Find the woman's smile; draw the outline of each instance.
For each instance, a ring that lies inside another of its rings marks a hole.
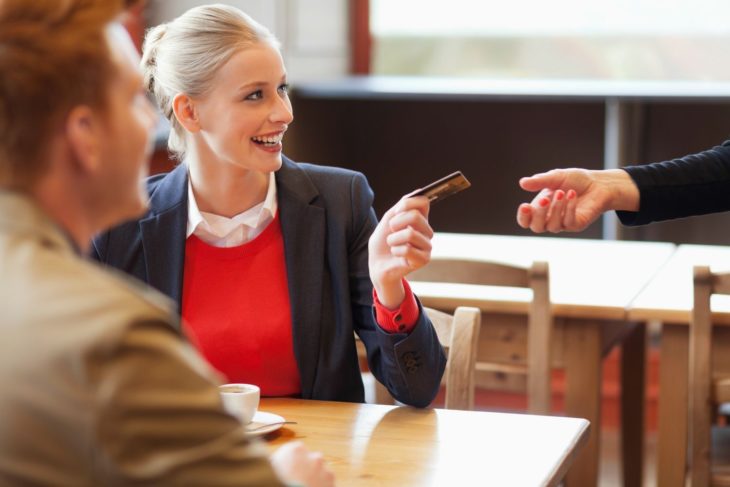
[[[277,153],[282,151],[282,140],[286,129],[279,131],[251,137],[251,141],[261,150],[272,153]]]

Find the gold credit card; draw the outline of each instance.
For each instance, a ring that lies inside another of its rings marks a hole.
[[[471,186],[469,182],[459,170],[451,174],[431,183],[426,186],[415,191],[409,196],[426,196],[432,205],[437,202],[442,200]]]

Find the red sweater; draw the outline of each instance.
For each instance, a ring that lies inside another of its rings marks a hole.
[[[258,237],[244,245],[227,248],[210,246],[192,234],[186,241],[182,304],[182,315],[186,323],[186,332],[209,362],[226,377],[227,382],[257,384],[265,396],[286,396],[299,394],[301,390],[299,374],[293,350],[292,323],[281,226],[277,216]]]
[[[264,231],[252,241],[237,247],[222,248],[211,246],[192,234],[186,241],[182,303],[182,313],[186,333],[210,364],[223,374],[227,382],[257,384],[263,396],[289,396],[301,394],[299,373],[294,354],[291,313],[284,253],[284,244],[278,214]],[[405,279],[406,298],[399,309],[389,310],[381,306],[374,292],[375,310],[378,324],[388,333],[410,333],[418,318],[418,305]]]

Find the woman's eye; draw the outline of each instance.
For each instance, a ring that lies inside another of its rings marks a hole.
[[[280,85],[279,88],[280,93],[287,94],[289,91],[289,84],[285,84],[287,83]]]
[[[260,100],[262,97],[262,91],[260,90],[258,90],[248,95],[245,99],[248,100]]]

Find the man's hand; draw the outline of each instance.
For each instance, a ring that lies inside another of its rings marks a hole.
[[[296,441],[284,444],[271,455],[271,462],[275,471],[282,481],[309,487],[335,487],[334,475],[328,468],[321,453],[309,451],[302,442]]]

